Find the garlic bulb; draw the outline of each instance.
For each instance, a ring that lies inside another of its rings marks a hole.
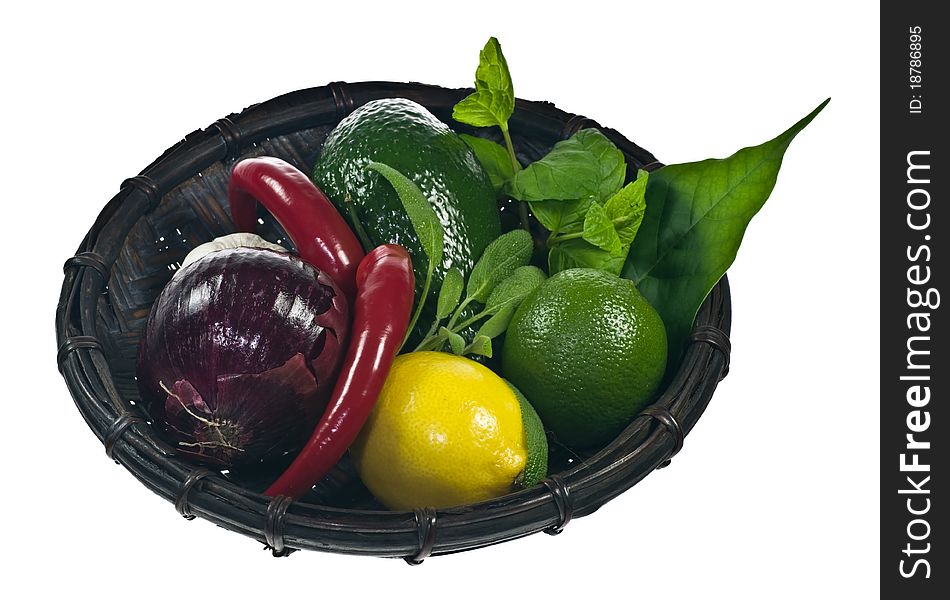
[[[214,240],[201,244],[190,251],[183,260],[181,266],[176,273],[181,271],[182,268],[198,260],[209,253],[221,250],[242,247],[262,248],[280,252],[288,252],[288,250],[280,245],[274,244],[253,233],[235,233],[215,238]]]

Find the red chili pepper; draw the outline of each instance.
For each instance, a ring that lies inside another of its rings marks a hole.
[[[234,166],[229,186],[229,199],[232,218],[238,230],[252,233],[256,230],[257,220],[256,206],[259,201],[275,218],[285,230],[295,245],[301,258],[328,275],[338,284],[348,299],[353,298],[355,291],[355,277],[357,265],[364,255],[362,247],[350,228],[321,190],[303,173],[285,161],[271,156],[243,159]]]
[[[328,473],[354,441],[371,412],[406,333],[414,298],[414,278],[410,256],[403,247],[396,245],[382,245],[370,252],[359,264],[356,276],[357,293],[355,297],[350,342],[339,377],[327,408],[309,440],[289,467],[263,494],[271,496],[281,495],[299,498]]]

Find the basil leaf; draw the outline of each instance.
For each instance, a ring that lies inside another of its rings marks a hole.
[[[504,190],[507,183],[514,175],[514,167],[506,149],[494,141],[465,134],[459,135],[473,151],[489,177],[490,181],[498,196],[504,195]]]
[[[549,254],[549,274],[553,275],[558,272],[573,268],[593,268],[602,270],[615,275],[619,275],[624,264],[624,257],[617,257],[604,250],[592,245],[583,239],[573,239],[561,242],[552,247]]]
[[[457,121],[478,127],[484,127],[497,125],[507,130],[507,122],[514,110],[515,100],[513,85],[507,63],[501,49],[500,45],[495,37],[491,37],[481,51],[475,78],[475,92],[465,98],[454,106],[452,117]]]
[[[546,279],[544,272],[535,266],[523,266],[517,268],[511,275],[499,283],[491,293],[486,303],[485,312],[492,314],[496,314],[508,308],[516,309],[520,303]]]
[[[492,291],[500,282],[512,274],[518,267],[526,265],[530,262],[533,249],[533,239],[527,231],[518,229],[502,235],[488,245],[479,260],[472,269],[466,290],[467,300],[474,300],[484,304]]]
[[[471,354],[480,355],[491,358],[493,353],[492,342],[490,338],[483,335],[476,335],[476,336],[470,345],[465,349],[464,354]]]
[[[555,200],[531,202],[530,207],[532,212],[543,226],[553,232],[563,232],[575,225],[581,225],[589,207],[595,201],[591,198],[562,201]]]
[[[593,202],[590,206],[584,221],[583,239],[593,245],[605,250],[613,256],[622,256],[622,243],[613,223],[603,207],[598,202]]]
[[[366,167],[377,172],[389,181],[397,193],[403,205],[423,249],[429,258],[430,270],[442,262],[444,247],[444,230],[435,211],[421,189],[411,180],[395,169],[383,163],[377,162],[372,162]]]
[[[476,334],[476,338],[480,336],[489,338],[493,338],[505,332],[513,316],[515,311],[514,307],[509,306],[494,315],[483,323]]]
[[[621,188],[626,174],[626,164],[622,152],[605,136],[595,129],[582,129],[568,139],[557,143],[548,154],[514,175],[509,186],[509,192],[514,198],[525,201],[593,199],[599,201],[606,200]]]
[[[437,319],[441,320],[449,316],[458,305],[464,285],[463,275],[457,268],[453,267],[446,274],[443,280],[441,289],[440,289],[437,302]]]
[[[650,174],[646,192],[647,206],[640,232],[623,269],[623,276],[633,280],[646,298],[658,311],[667,328],[671,361],[678,359],[697,312],[706,296],[733,262],[748,223],[764,204],[774,187],[784,154],[793,139],[828,104],[827,100],[808,115],[779,136],[759,146],[746,148],[725,159],[670,165]]]
[[[441,327],[439,331],[442,335],[447,337],[452,352],[457,355],[462,355],[465,349],[465,339],[459,334],[451,331],[445,327]]]
[[[629,246],[633,241],[641,224],[646,207],[645,195],[648,181],[648,174],[641,170],[637,179],[624,187],[608,200],[604,206],[606,214],[612,222],[622,245]]]

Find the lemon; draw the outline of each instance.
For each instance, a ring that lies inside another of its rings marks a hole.
[[[487,367],[466,358],[439,352],[417,352],[397,356],[372,413],[350,451],[364,483],[377,499],[391,509],[404,510],[419,507],[444,507],[483,501],[505,494],[522,485],[533,485],[545,475],[547,463],[547,447],[540,421],[528,403],[522,403],[511,386]]]

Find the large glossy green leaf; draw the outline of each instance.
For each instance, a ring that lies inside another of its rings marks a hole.
[[[646,211],[622,274],[635,282],[641,292],[659,312],[667,328],[672,361],[678,358],[697,312],[704,299],[733,262],[748,223],[764,204],[774,187],[784,154],[792,140],[828,104],[827,100],[808,115],[779,136],[759,146],[742,149],[726,159],[713,159],[692,163],[670,165],[650,174],[646,194]]]

